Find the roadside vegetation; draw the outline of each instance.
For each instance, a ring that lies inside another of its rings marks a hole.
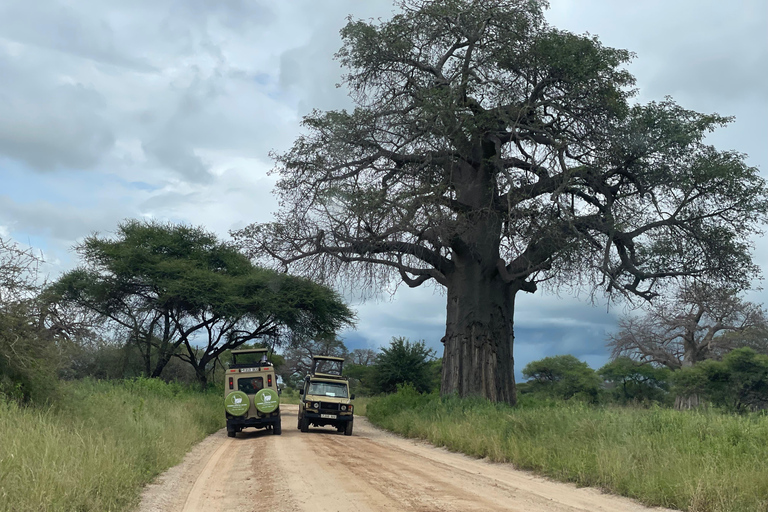
[[[104,511],[131,510],[138,502],[141,488],[162,471],[180,462],[186,452],[206,436],[223,427],[220,392],[208,392],[154,379],[138,379],[106,382],[88,379],[80,381],[59,383],[56,402],[45,406],[30,407],[0,396],[0,511],[16,512],[35,511]]]
[[[648,408],[592,405],[584,401],[535,398],[531,395],[522,395],[517,408],[477,399],[462,399],[452,396],[440,398],[437,394],[420,394],[407,385],[394,394],[373,399],[368,406],[367,414],[372,423],[407,437],[422,439],[451,450],[499,462],[510,462],[519,468],[582,486],[591,486],[636,499],[648,505],[661,506],[694,512],[764,512],[768,506],[768,415],[761,413],[733,415],[715,409],[682,411],[654,406]]]
[[[230,349],[257,345],[270,347],[272,361],[278,366],[283,359],[274,352],[281,341],[295,337],[328,336],[354,317],[334,290],[305,279],[256,267],[238,251],[201,228],[155,222],[124,221],[113,237],[90,236],[77,247],[83,265],[48,283],[40,276],[41,256],[32,249],[0,237],[0,512],[53,511],[93,512],[131,510],[138,504],[141,488],[166,469],[178,463],[189,449],[209,434],[223,427],[222,372],[231,356]]]

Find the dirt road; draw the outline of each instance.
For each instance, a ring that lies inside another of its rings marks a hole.
[[[513,469],[511,465],[490,463],[394,436],[371,426],[364,417],[356,417],[354,436],[346,437],[329,428],[313,429],[303,435],[296,428],[297,406],[285,405],[283,409],[283,434],[275,437],[268,432],[247,430],[233,439],[227,437],[224,429],[210,436],[189,453],[183,463],[169,470],[145,490],[139,512],[265,511],[276,512],[331,511],[335,512],[360,511],[472,511],[569,512],[578,511],[635,512],[652,510],[626,499],[603,494],[598,491],[550,481]],[[268,475],[261,470],[269,467]]]

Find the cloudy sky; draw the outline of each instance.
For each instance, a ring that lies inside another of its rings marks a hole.
[[[226,238],[229,231],[256,221],[267,221],[275,207],[269,152],[286,150],[299,133],[299,120],[313,108],[325,110],[351,106],[344,90],[335,87],[341,71],[332,56],[341,44],[338,33],[349,14],[357,18],[388,17],[393,9],[390,0],[150,0],[1,0],[0,5],[0,235],[43,250],[52,278],[78,263],[70,248],[89,233],[110,233],[123,218],[152,218],[202,225]],[[749,154],[749,161],[768,177],[768,5],[764,0],[634,0],[551,0],[548,21],[559,28],[598,35],[604,44],[633,51],[638,55],[629,69],[637,76],[641,103],[670,95],[686,108],[735,116],[737,121],[709,138],[716,146]],[[516,365],[518,372],[527,362],[549,355],[571,353],[597,367],[606,362],[605,337],[624,310],[569,295],[521,295],[516,314]],[[350,348],[377,347],[396,335],[425,340],[437,350],[444,331],[444,296],[430,289],[401,290],[394,296],[358,305],[358,330],[344,334]],[[764,269],[768,268],[768,244],[756,239],[756,259]],[[750,299],[768,303],[766,292],[754,292]]]

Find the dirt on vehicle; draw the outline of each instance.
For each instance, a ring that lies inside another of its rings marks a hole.
[[[628,499],[605,494],[598,490],[550,481],[515,469],[509,464],[492,463],[457,454],[416,441],[400,438],[371,426],[364,417],[357,417],[354,436],[342,437],[331,427],[313,429],[313,435],[302,434],[299,430],[288,429],[280,436],[273,436],[265,431],[244,431],[235,438],[228,438],[224,430],[210,436],[188,454],[183,463],[167,471],[144,491],[139,512],[261,511],[267,502],[269,512],[435,511],[602,512],[637,512],[662,509],[647,508]],[[297,405],[282,405],[283,418],[290,423],[297,420]],[[266,463],[271,471],[262,471]]]

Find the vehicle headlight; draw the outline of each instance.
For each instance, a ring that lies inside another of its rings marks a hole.
[[[341,405],[340,408],[341,411],[345,411],[347,410],[347,406],[345,405]]]
[[[320,403],[316,402],[315,402],[312,404],[313,408],[318,409],[320,408]]]

